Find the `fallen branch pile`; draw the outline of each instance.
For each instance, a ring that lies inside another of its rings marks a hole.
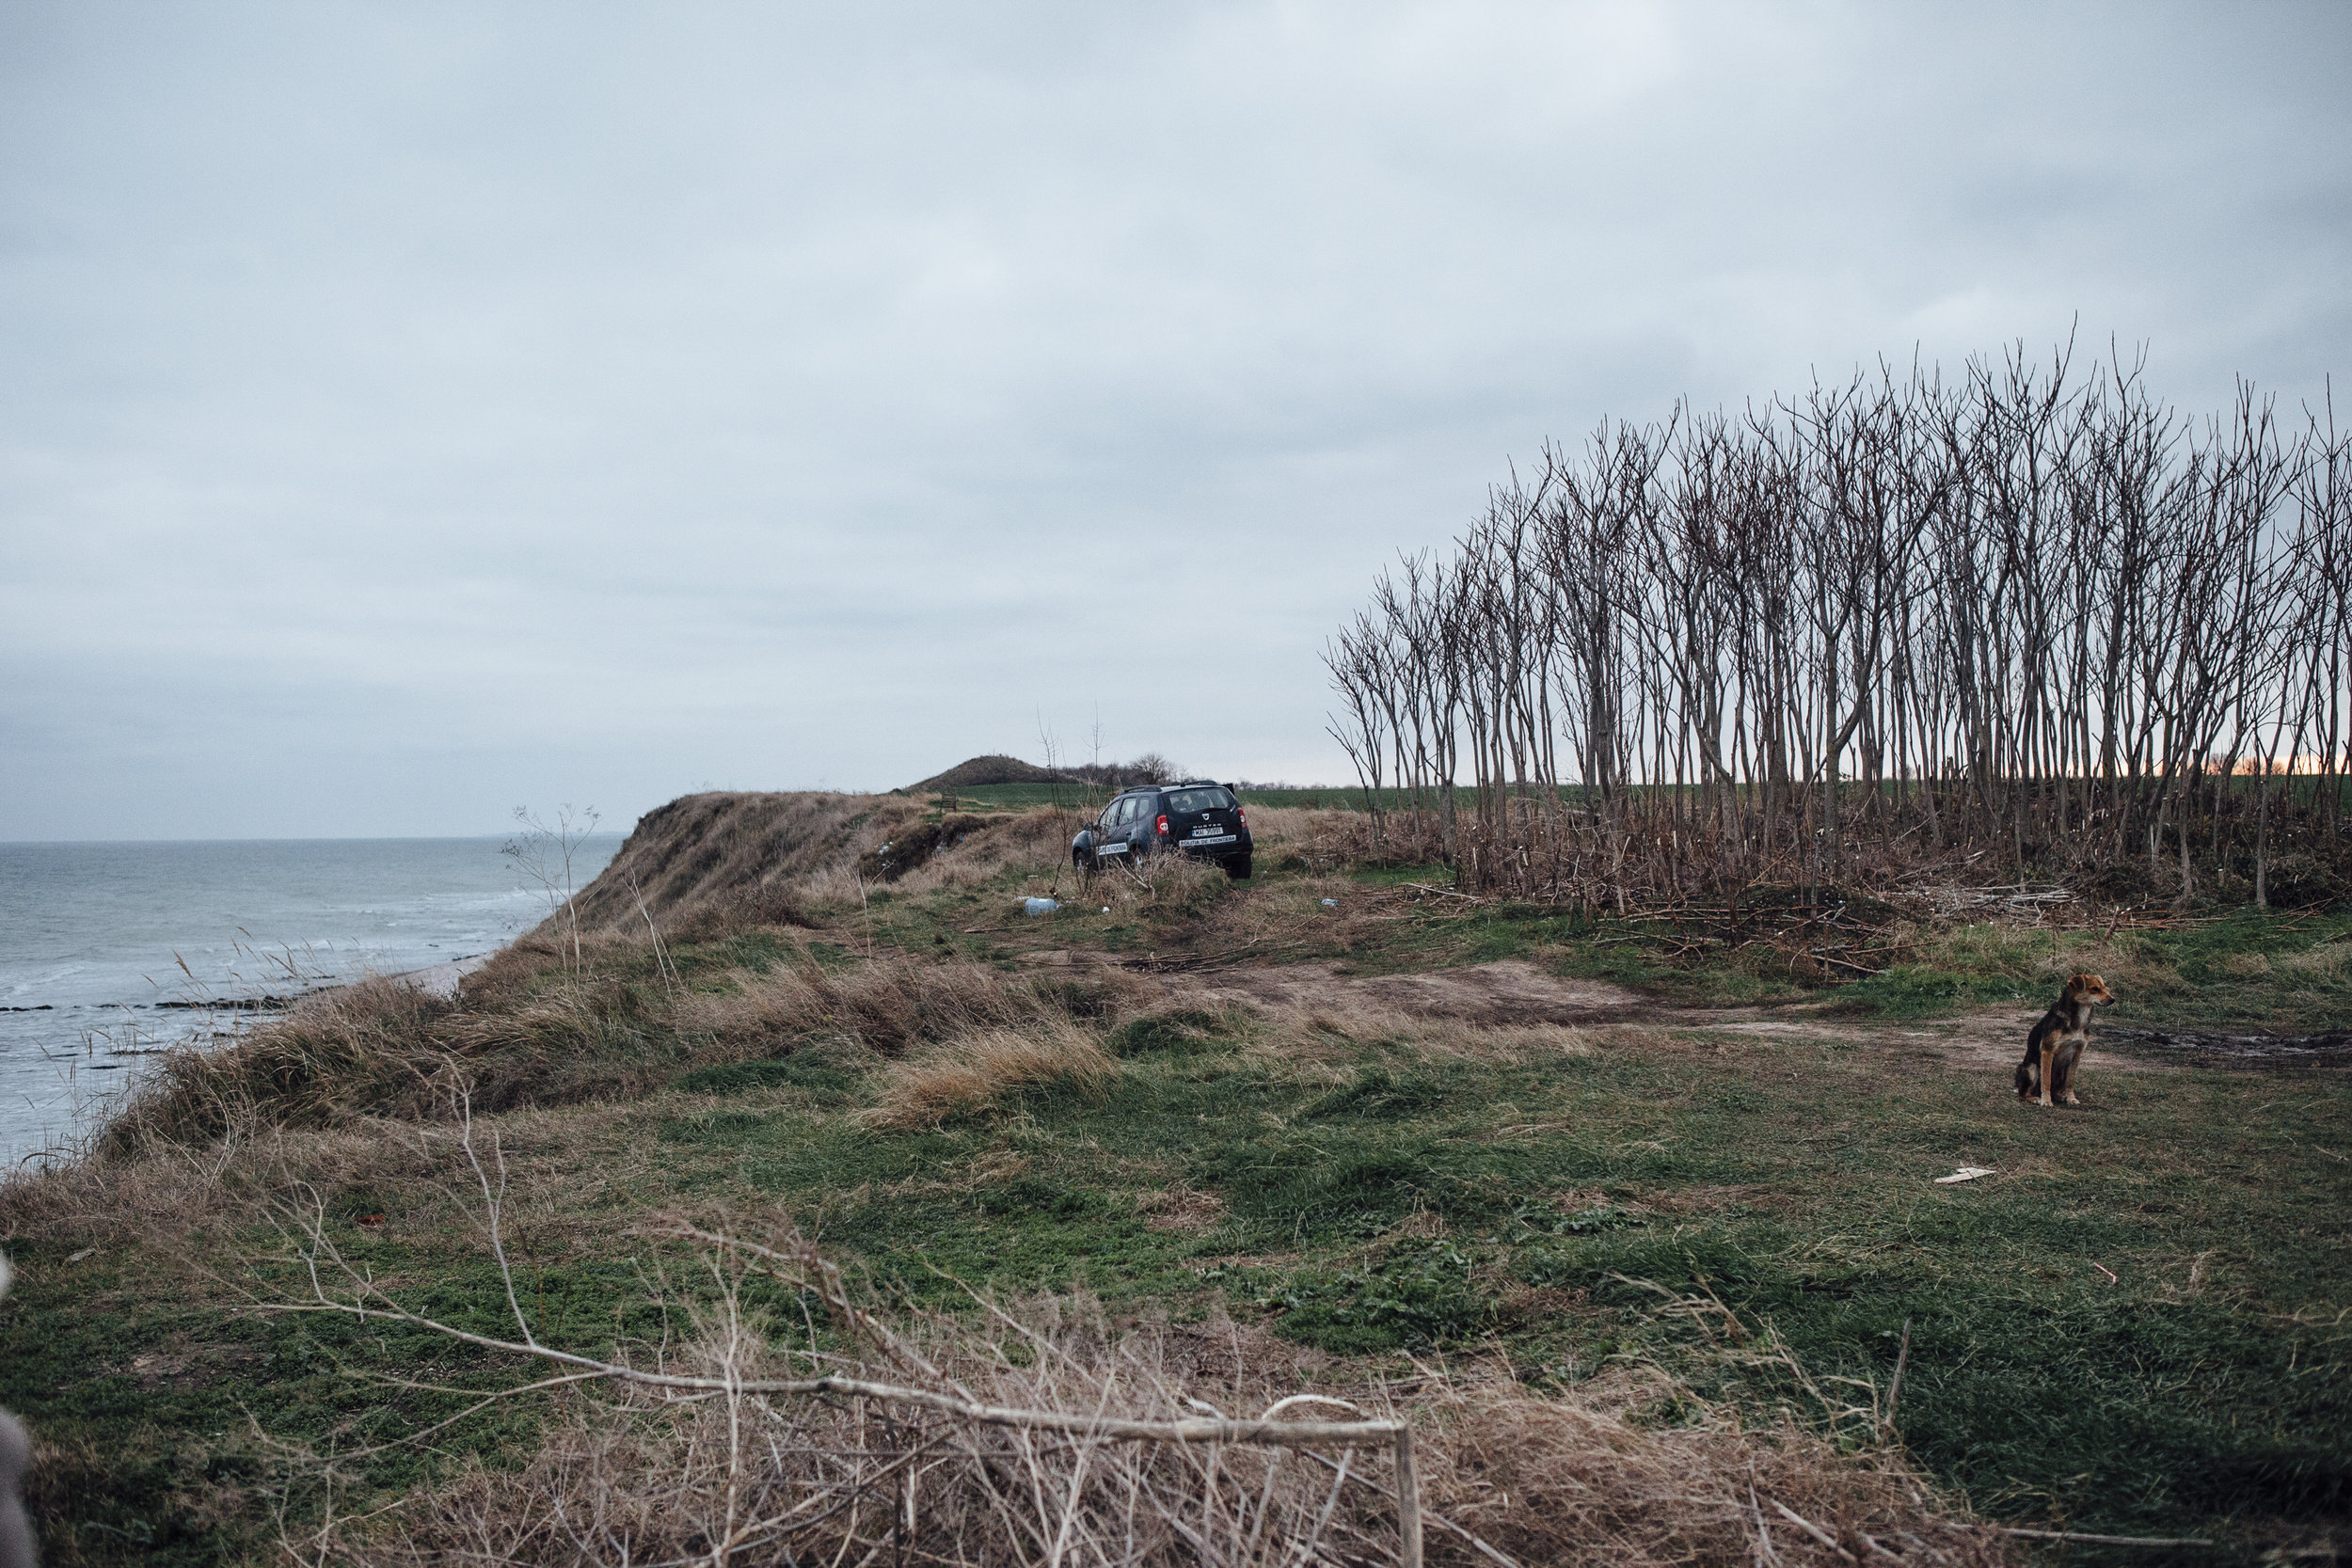
[[[542,1343],[520,1304],[501,1222],[503,1164],[481,1160],[461,1104],[459,1137],[478,1181],[488,1244],[503,1278],[513,1338],[480,1334],[405,1307],[338,1247],[323,1205],[289,1212],[287,1237],[312,1283],[310,1295],[270,1308],[398,1323],[547,1369],[544,1375],[481,1401],[555,1393],[564,1400],[541,1451],[516,1471],[472,1469],[356,1521],[327,1516],[287,1548],[304,1562],[557,1561],[646,1565],[765,1561],[837,1563],[1277,1565],[1620,1563],[1822,1564],[1870,1560],[1963,1568],[2007,1560],[2003,1532],[1950,1516],[1890,1445],[1851,1453],[1789,1423],[1753,1431],[1654,1373],[1619,1374],[1571,1396],[1530,1394],[1500,1369],[1481,1379],[1424,1367],[1407,1412],[1382,1387],[1265,1397],[1301,1369],[1259,1329],[1111,1328],[1089,1302],[1051,1297],[1011,1307],[975,1293],[979,1323],[930,1316],[906,1331],[883,1322],[797,1231],[766,1244],[675,1221],[657,1233],[700,1248],[707,1287],[692,1298],[664,1298],[692,1332],[643,1360],[620,1349],[597,1356]],[[786,1323],[771,1323],[754,1303],[763,1292],[784,1303]],[[1665,1400],[1674,1420],[1643,1418]]]

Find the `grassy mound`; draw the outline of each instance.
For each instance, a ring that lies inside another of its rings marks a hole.
[[[1009,755],[986,755],[970,759],[906,788],[909,794],[954,790],[980,786],[1070,782],[1068,774],[1032,765]]]

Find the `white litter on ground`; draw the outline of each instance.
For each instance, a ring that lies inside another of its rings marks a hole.
[[[1950,1184],[1967,1181],[1994,1173],[1991,1167],[1962,1166],[1951,1174],[1934,1179],[1937,1184]]]

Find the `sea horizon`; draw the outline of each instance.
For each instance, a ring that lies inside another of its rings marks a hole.
[[[348,843],[409,842],[512,841],[520,836],[514,831],[482,833],[416,834],[326,834],[140,836],[123,837],[14,838],[0,836],[0,847],[52,846],[208,844]],[[600,832],[590,836],[597,838],[627,836],[623,832]]]

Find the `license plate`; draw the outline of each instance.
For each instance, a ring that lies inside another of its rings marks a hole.
[[[1118,842],[1098,847],[1097,855],[1108,856],[1126,853],[1130,847],[1125,842]]]

